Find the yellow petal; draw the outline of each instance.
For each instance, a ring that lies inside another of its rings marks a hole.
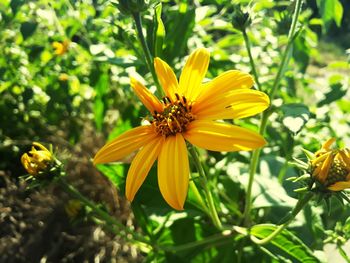
[[[322,149],[327,150],[327,151],[330,150],[330,146],[337,140],[335,138],[331,138],[329,139],[322,145]]]
[[[175,209],[179,210],[183,210],[183,206],[187,195],[188,190],[189,176],[189,166],[187,150],[185,141],[181,134],[177,133],[176,135],[167,137],[163,145],[159,155],[158,162],[158,182],[160,190],[164,198],[169,205]]]
[[[99,150],[95,156],[93,162],[96,166],[96,164],[106,163],[110,162],[117,161],[126,156],[127,156],[144,145],[150,140],[154,139],[158,136],[154,131],[152,126],[148,125],[149,126],[140,126],[132,129],[124,133],[115,139],[108,143]]]
[[[126,196],[129,201],[133,200],[135,195],[144,181],[157,157],[158,157],[161,147],[164,141],[164,137],[157,137],[146,144],[137,154],[132,162],[130,167],[128,173],[126,181]]]
[[[327,188],[330,190],[333,191],[341,191],[345,189],[350,188],[350,181],[339,181],[341,182],[337,182]]]
[[[264,93],[259,91],[247,89],[240,89],[229,92],[224,93],[207,100],[200,103],[195,103],[193,106],[193,113],[196,115],[197,119],[238,119],[247,117],[255,115],[265,110],[269,105],[270,101],[268,96]]]
[[[196,100],[196,103],[201,103],[218,95],[218,94],[222,94],[228,92],[232,90],[239,89],[252,88],[254,81],[251,75],[237,70],[231,70],[225,72],[221,74],[217,77],[210,81],[202,85],[200,94]]]
[[[328,155],[324,162],[323,162],[319,172],[317,176],[317,178],[320,182],[324,183],[326,180],[328,176],[329,170],[334,159],[335,155],[332,151],[331,154]]]
[[[342,160],[346,165],[347,168],[350,169],[350,159],[347,154],[346,149],[342,149],[344,150],[339,150],[338,154],[340,155]]]
[[[145,106],[152,114],[156,111],[158,112],[162,112],[163,108],[162,104],[161,103],[157,98],[157,97],[150,92],[147,88],[134,78],[130,78],[131,84],[131,86],[141,101]]]
[[[206,73],[208,68],[210,56],[209,52],[204,48],[199,48],[192,53],[189,57],[183,69],[179,82],[179,89],[180,93],[190,100],[194,101],[196,97],[197,97],[201,90],[201,84]]]
[[[178,82],[176,76],[173,71],[168,64],[164,61],[157,57],[154,60],[154,64],[156,73],[158,78],[165,93],[172,101],[176,101],[175,93],[179,93],[179,87]]]
[[[222,123],[204,120],[196,120],[187,125],[187,130],[184,134],[185,139],[189,141],[192,144],[201,148],[214,151],[233,151],[250,150],[262,147],[266,144],[265,140],[262,136],[255,132],[244,128],[225,123]]]
[[[328,156],[329,154],[330,156],[331,152],[327,152],[323,154],[316,158],[311,161],[312,165],[315,165],[325,160]],[[322,165],[318,166],[318,167],[322,167],[320,166]]]

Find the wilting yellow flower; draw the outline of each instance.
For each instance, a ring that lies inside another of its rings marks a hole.
[[[60,56],[61,55],[65,54],[68,50],[70,42],[69,40],[65,40],[61,43],[56,41],[52,43],[52,47],[55,49],[54,52],[55,54]]]
[[[22,165],[23,165],[27,172],[31,175],[36,176],[41,172],[45,172],[51,163],[53,163],[54,159],[51,152],[41,144],[33,141],[33,145],[31,149],[28,153],[24,153],[21,158]]]
[[[257,133],[228,123],[215,121],[223,119],[238,119],[254,115],[261,112],[269,106],[269,98],[265,93],[250,89],[253,84],[253,79],[249,74],[234,70],[228,71],[209,82],[202,84],[209,62],[209,52],[203,48],[199,48],[189,56],[178,82],[174,73],[167,63],[159,58],[155,58],[154,64],[157,75],[166,96],[161,103],[151,92],[135,79],[131,78],[131,85],[137,95],[152,115],[149,125],[141,126],[131,129],[101,148],[94,158],[94,164],[106,163],[116,161],[141,148],[133,160],[126,179],[126,198],[132,202],[136,193],[144,181],[154,162],[158,158],[158,182],[162,195],[169,205],[178,210],[182,210],[187,195],[189,179],[189,163],[186,145],[186,141],[196,146],[213,151],[231,151],[250,150],[262,147],[266,143],[263,137]]]
[[[315,153],[315,158],[311,162],[311,167],[312,175],[314,178],[328,189],[332,191],[340,191],[350,187],[350,150],[346,148],[344,149],[331,149],[330,147],[335,141],[334,137],[325,142],[320,150]]]

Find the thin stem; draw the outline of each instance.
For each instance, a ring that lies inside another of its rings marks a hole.
[[[141,242],[146,244],[147,245],[154,247],[150,242],[150,241],[145,238],[141,235],[131,230],[118,221],[112,217],[106,212],[100,208],[93,202],[88,199],[79,192],[76,188],[69,184],[62,178],[60,178],[57,182],[66,192],[83,203],[85,205],[91,208],[93,212],[97,215],[99,219],[103,220],[108,225],[113,226],[119,229],[117,233],[121,231],[123,231],[126,233],[131,235],[135,241]]]
[[[259,239],[253,236],[251,236],[251,240],[255,243],[259,245],[263,245],[268,243],[274,238],[288,226],[295,218],[304,207],[311,199],[314,195],[314,193],[310,192],[309,192],[301,199],[299,199],[296,205],[288,217],[287,221],[284,223],[280,225],[268,236],[262,239]]]
[[[199,174],[200,174],[199,180],[203,189],[208,203],[208,207],[210,215],[214,225],[219,229],[222,229],[222,225],[215,207],[214,201],[211,193],[208,187],[208,181],[202,165],[197,153],[194,147],[193,146],[189,146],[189,151],[193,159],[195,165]]]
[[[273,100],[281,79],[284,72],[285,67],[289,61],[289,52],[292,46],[295,39],[295,31],[298,18],[299,15],[301,10],[302,0],[296,0],[296,3],[292,21],[288,36],[288,40],[287,45],[282,58],[281,63],[278,70],[277,75],[274,81],[271,92],[270,93],[270,98],[271,102]]]
[[[272,87],[270,94],[270,98],[271,102],[274,99],[277,88],[282,78],[285,66],[289,62],[289,58],[288,54],[295,38],[295,31],[297,22],[301,9],[302,0],[296,0],[296,4],[294,12],[291,27],[288,36],[288,42],[282,58],[281,64],[279,66],[278,72]],[[249,178],[247,190],[246,195],[246,200],[244,214],[244,225],[249,225],[250,221],[251,201],[252,187],[261,151],[262,150],[258,149],[253,152],[251,161],[250,165]],[[268,118],[271,113],[271,108],[262,113],[259,134],[264,135],[267,126]]]
[[[132,14],[132,15],[134,19],[139,40],[141,44],[144,54],[146,58],[146,63],[151,74],[158,91],[159,95],[164,96],[163,91],[160,86],[155,70],[153,62],[153,58],[152,56],[146,40],[143,33],[142,28],[142,21],[141,16],[139,12],[135,13]]]
[[[261,83],[260,85],[258,74],[256,69],[254,60],[252,56],[251,50],[251,46],[249,38],[245,30],[242,31],[245,44],[248,54],[250,63],[252,70],[253,76],[254,74],[255,81],[257,85],[258,90],[261,90]]]
[[[164,250],[173,252],[177,252],[194,248],[207,244],[213,244],[214,246],[218,244],[218,242],[229,238],[232,238],[235,233],[234,231],[230,230],[224,230],[222,233],[210,236],[204,239],[192,242],[187,243],[182,245],[171,247],[163,247]]]

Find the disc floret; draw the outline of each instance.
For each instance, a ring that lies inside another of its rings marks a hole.
[[[169,97],[164,97],[162,101],[163,101],[163,112],[154,111],[151,122],[155,129],[157,133],[165,137],[171,136],[177,133],[181,133],[186,131],[186,128],[191,121],[195,120],[195,118],[191,111],[192,111],[192,102],[188,101],[184,96],[180,97],[180,95],[176,93],[176,100],[172,101]]]

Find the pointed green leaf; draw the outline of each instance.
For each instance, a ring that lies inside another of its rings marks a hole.
[[[320,260],[316,258],[313,252],[296,236],[288,230],[284,230],[274,238],[270,243],[271,244],[276,247],[288,254],[290,257],[299,262],[308,263],[315,262],[320,262]],[[256,225],[251,228],[250,234],[260,239],[262,239],[270,235],[274,231],[276,230],[277,226],[272,224],[259,224],[261,225]]]

